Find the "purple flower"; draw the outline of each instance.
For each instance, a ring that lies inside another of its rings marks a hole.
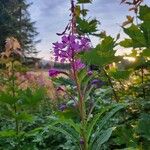
[[[60,104],[59,108],[62,112],[63,111],[67,109],[67,105],[64,103],[62,104]]]
[[[75,41],[77,37],[74,35],[69,35],[68,38],[70,42],[71,44],[71,42],[75,42]]]
[[[86,66],[81,62],[82,61],[76,60],[75,57],[76,53],[83,51],[88,51],[90,48],[90,40],[88,38],[81,36],[80,37],[76,35],[63,35],[61,39],[61,42],[59,42],[53,43],[54,52],[55,60],[55,61],[59,61],[58,60],[63,63],[66,62],[70,62],[73,66],[72,67],[76,69],[80,69]],[[72,64],[72,60],[75,59],[75,61],[74,60],[74,64]]]
[[[94,79],[91,83],[91,85],[93,85],[97,88],[98,88],[102,87],[105,83],[101,80],[97,79]]]
[[[67,36],[63,36],[62,38],[62,42],[65,43],[69,42],[68,41],[68,37]]]
[[[85,144],[83,143],[85,143],[83,138],[80,139],[80,144],[83,145]]]
[[[49,76],[51,77],[55,77],[62,72],[57,69],[53,69],[55,68],[49,70]]]
[[[88,72],[89,77],[90,76],[94,73],[90,70]]]
[[[75,70],[77,70],[81,69],[85,67],[85,64],[82,63],[81,60],[80,61],[79,59],[75,61],[72,67],[74,67]]]
[[[54,69],[50,69],[49,72],[49,76],[51,77],[55,77],[60,74],[65,74],[63,75],[69,76],[69,75],[67,72],[63,71],[62,71],[58,69],[52,68]]]

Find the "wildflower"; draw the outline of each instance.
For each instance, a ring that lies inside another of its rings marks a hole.
[[[67,107],[67,106],[64,102],[63,104],[60,104],[59,108],[62,112],[63,111],[68,108]]]
[[[80,140],[80,144],[83,145],[84,143],[84,139],[82,137]]]
[[[90,69],[87,74],[88,74],[90,77],[93,73]]]
[[[54,47],[52,48],[54,48],[54,52],[55,60],[56,61],[60,60],[62,63],[66,62],[70,62],[72,66],[72,68],[76,69],[80,69],[86,66],[80,61],[82,60],[76,59],[75,60],[75,55],[80,52],[83,51],[88,51],[90,48],[90,40],[88,38],[80,36],[80,37],[76,35],[63,35],[61,39],[61,42],[59,42],[53,43]]]
[[[102,87],[105,83],[101,80],[97,79],[93,79],[95,80],[92,80],[91,85],[94,85],[94,87],[98,88]]]
[[[75,71],[76,70],[81,69],[85,67],[85,64],[82,63],[81,60],[77,59],[74,63],[72,67],[74,66]]]
[[[50,69],[49,72],[49,76],[51,77],[55,77],[59,74],[62,73],[57,69]]]
[[[37,83],[41,86],[45,86],[45,83],[44,76],[41,74],[37,76]]]
[[[54,69],[50,69],[49,72],[49,76],[51,77],[55,77],[60,74],[65,74],[63,75],[69,76],[69,75],[67,72],[63,71],[62,71],[58,69],[52,68]]]
[[[25,76],[29,81],[32,77],[34,75],[30,72],[26,72]]]

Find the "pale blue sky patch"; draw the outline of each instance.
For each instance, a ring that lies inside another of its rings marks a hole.
[[[40,42],[37,46],[38,51],[42,51],[38,54],[38,57],[42,57],[45,59],[50,59],[50,51],[52,48],[52,43],[57,41],[60,37],[57,36],[56,33],[64,31],[64,29],[68,23],[69,19],[70,19],[69,16],[70,0],[26,0],[29,2],[33,2],[33,4],[30,8],[29,10],[31,14],[31,19],[36,22],[37,31],[40,33],[37,39],[41,39],[41,44]],[[132,13],[128,11],[128,9],[127,5],[120,5],[120,0],[93,0],[93,4],[87,4],[84,6],[90,10],[89,17],[94,18],[92,17],[96,17],[101,23],[100,27],[99,28],[100,31],[104,30],[108,31],[106,32],[114,37],[121,31],[121,30],[120,26],[125,19],[126,15],[132,14]],[[94,38],[92,38],[92,43],[93,41],[94,45],[98,42],[98,39]],[[145,3],[150,5],[150,0],[145,0]],[[126,35],[122,34],[122,38]]]

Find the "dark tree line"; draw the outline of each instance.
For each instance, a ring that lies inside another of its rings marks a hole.
[[[35,38],[38,34],[37,30],[36,32],[35,22],[32,22],[30,18],[30,15],[28,11],[28,6],[29,8],[31,4],[29,4],[25,1],[27,0],[0,0],[0,51],[2,51],[4,50],[5,40],[7,37],[13,37],[17,38],[20,43],[22,48],[25,53],[26,54],[37,53],[36,48],[35,50],[35,45],[38,41],[37,42]]]

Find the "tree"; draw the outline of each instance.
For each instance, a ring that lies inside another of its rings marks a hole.
[[[36,32],[35,22],[32,22],[30,18],[30,15],[28,11],[28,6],[29,8],[31,4],[27,4],[26,0],[0,0],[0,50],[3,51],[4,49],[4,43],[6,38],[12,36],[18,39],[25,54],[37,53],[36,48],[35,50],[35,45],[38,41],[35,40],[35,38],[38,34],[37,30]]]

